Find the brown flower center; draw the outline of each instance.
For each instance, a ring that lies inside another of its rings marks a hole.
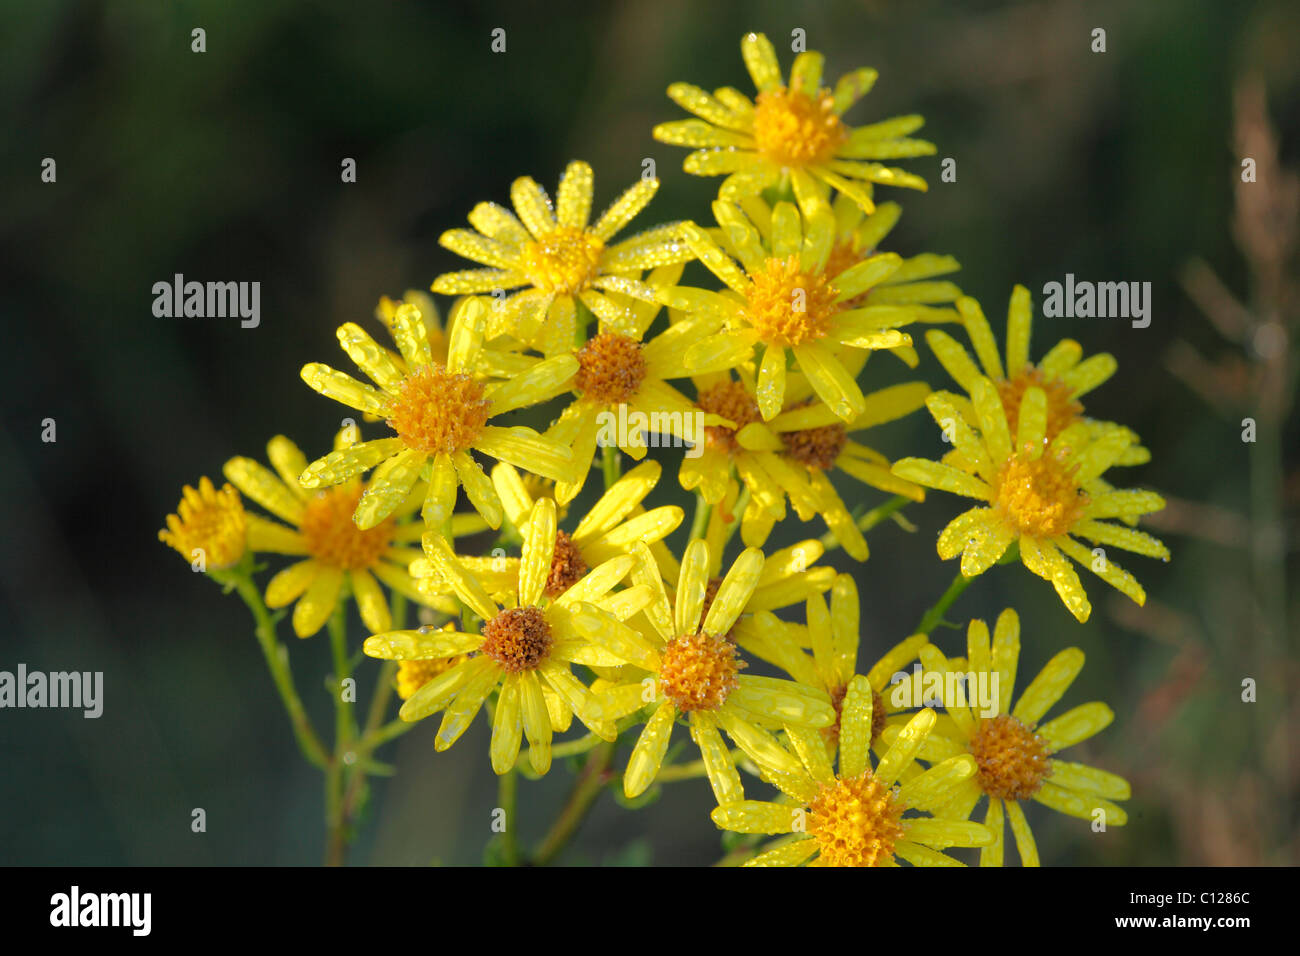
[[[588,573],[589,567],[569,535],[563,531],[557,531],[553,558],[545,589],[546,596],[557,598]]]
[[[583,397],[602,405],[625,403],[635,395],[645,378],[646,364],[641,352],[641,343],[620,333],[606,332],[589,339],[577,353],[580,365],[574,384]]]
[[[697,397],[697,406],[705,412],[718,415],[736,423],[735,430],[724,426],[705,426],[706,444],[730,453],[737,451],[740,447],[735,438],[736,432],[747,425],[762,419],[756,400],[740,381],[728,380],[701,390]]]
[[[845,425],[836,423],[826,426],[785,433],[783,437],[785,444],[785,453],[794,460],[807,467],[826,471],[833,468],[847,440],[847,431]]]
[[[1045,740],[1015,717],[1004,714],[984,721],[969,743],[969,751],[978,765],[977,780],[982,790],[991,796],[1011,800],[1020,800],[1033,796],[1051,772],[1048,747]]]
[[[483,653],[497,663],[509,674],[537,668],[548,657],[553,641],[551,629],[541,610],[533,606],[503,610],[484,625],[482,633],[485,639],[481,649]]]

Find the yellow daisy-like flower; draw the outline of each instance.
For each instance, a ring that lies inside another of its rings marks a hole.
[[[677,716],[684,715],[703,759],[710,784],[720,804],[743,799],[743,788],[732,757],[720,733],[724,730],[744,753],[759,764],[770,763],[774,769],[791,769],[795,762],[776,739],[759,725],[759,719],[815,728],[829,726],[835,715],[826,693],[788,681],[740,674],[745,664],[727,635],[751,599],[761,577],[764,560],[759,549],[747,549],[736,560],[709,602],[709,545],[696,538],[684,552],[675,600],[670,604],[658,567],[644,544],[635,545],[634,584],[648,588],[654,596],[644,610],[647,625],[636,633],[578,626],[584,636],[645,673],[644,678],[631,677],[604,690],[608,718],[617,719],[654,703],[654,708],[633,749],[624,776],[624,792],[630,798],[643,793],[658,777]]]
[[[275,609],[297,602],[291,619],[296,635],[304,638],[316,634],[335,612],[346,584],[356,601],[363,622],[372,631],[387,631],[392,625],[390,609],[380,583],[420,603],[431,603],[418,591],[405,567],[422,553],[410,544],[419,540],[423,530],[421,523],[405,521],[418,508],[419,497],[412,497],[385,520],[367,530],[359,529],[352,516],[367,487],[356,477],[326,490],[311,491],[298,480],[306,466],[306,457],[292,441],[281,435],[269,441],[266,454],[275,471],[248,457],[232,457],[223,468],[226,478],[244,495],[290,525],[292,529],[271,523],[279,532],[273,547],[261,549],[308,557],[276,573],[266,589],[266,606]],[[346,448],[349,444],[341,433],[335,447]],[[455,611],[454,602],[443,610]]]
[[[870,758],[874,709],[872,688],[864,675],[850,679],[841,709],[837,773],[821,735],[792,727],[787,731],[798,755],[794,770],[774,773],[765,767],[764,777],[784,792],[790,803],[750,800],[723,802],[710,814],[717,827],[739,833],[788,835],[748,862],[746,866],[897,866],[899,858],[916,866],[961,866],[960,862],[941,852],[946,847],[987,846],[994,838],[986,826],[969,821],[905,815],[908,808],[937,801],[976,772],[975,760],[968,755],[958,756],[902,780],[936,723],[933,710],[921,710],[908,721],[873,769]]]
[[[836,722],[823,731],[832,755],[838,743],[843,703],[850,683],[857,674],[860,637],[860,602],[854,578],[842,573],[834,578],[829,607],[822,595],[810,595],[806,602],[806,627],[799,627],[766,613],[741,621],[732,632],[738,644],[755,656],[784,670],[798,683],[826,690],[836,710]],[[890,684],[892,677],[918,658],[918,652],[929,641],[924,634],[914,634],[890,648],[865,675],[873,696],[871,743],[879,745],[884,727],[904,724],[908,718],[900,716],[905,709],[882,696]],[[803,649],[811,646],[811,656]]]
[[[400,368],[370,336],[353,323],[339,327],[339,344],[376,385],[368,385],[318,362],[303,366],[302,377],[316,391],[359,411],[384,418],[396,436],[361,443],[327,455],[306,466],[299,480],[308,489],[341,483],[371,468],[376,469],[353,514],[358,528],[373,529],[403,506],[427,468],[427,489],[421,509],[425,522],[438,534],[452,514],[458,487],[463,487],[472,505],[492,528],[499,527],[503,510],[493,485],[471,454],[473,450],[551,478],[567,478],[575,466],[571,451],[525,427],[506,428],[490,424],[491,418],[551,398],[558,382],[573,374],[575,360],[567,355],[537,363],[530,370],[507,381],[491,381],[477,370],[488,308],[478,299],[469,299],[453,317],[446,365],[433,360],[427,329],[419,309],[407,304],[396,309],[392,328],[405,366]]]
[[[568,165],[559,183],[556,208],[542,187],[529,177],[517,178],[510,189],[516,215],[496,203],[480,202],[467,217],[474,230],[454,229],[441,235],[441,245],[488,268],[439,275],[431,288],[436,292],[454,295],[514,290],[493,317],[488,337],[509,333],[551,355],[572,345],[576,328],[576,302],[580,301],[596,316],[615,322],[625,309],[604,293],[654,298],[636,278],[645,270],[690,260],[692,253],[676,236],[677,223],[664,224],[613,245],[609,241],[648,204],[660,185],[658,179],[646,178],[633,185],[601,215],[594,225],[588,225],[593,196],[593,172],[587,163],[575,160]]]
[[[1011,703],[1019,653],[1019,621],[1014,609],[1004,610],[996,623],[991,645],[988,626],[980,619],[969,622],[966,659],[962,672],[998,675],[996,713],[987,717],[980,708],[947,701],[947,716],[921,749],[921,758],[939,763],[967,753],[977,762],[977,773],[959,784],[943,801],[930,804],[937,815],[967,820],[983,795],[990,799],[984,822],[994,833],[994,842],[981,851],[981,865],[1002,866],[1004,818],[1010,825],[1023,866],[1038,866],[1038,852],[1021,803],[1029,798],[1070,816],[1117,826],[1127,823],[1125,811],[1112,801],[1130,798],[1130,783],[1116,775],[1082,764],[1057,760],[1053,755],[1098,733],[1112,722],[1114,714],[1106,704],[1097,701],[1079,705],[1047,723],[1040,723],[1048,711],[1060,700],[1084,665],[1083,651],[1070,647],[1055,655],[1025,689],[1013,709]],[[919,653],[927,671],[943,675],[956,668],[936,647],[927,644]]]
[[[892,469],[896,475],[925,486],[974,498],[984,502],[954,518],[938,537],[937,551],[944,560],[961,554],[961,574],[973,578],[997,562],[1013,542],[1018,542],[1021,560],[1030,571],[1051,582],[1068,610],[1081,622],[1088,620],[1092,606],[1068,558],[1084,565],[1141,606],[1146,594],[1134,577],[1111,561],[1101,547],[1090,551],[1074,537],[1167,560],[1170,552],[1158,539],[1132,528],[1108,523],[1102,519],[1138,515],[1162,509],[1164,502],[1154,491],[1116,490],[1101,480],[1102,473],[1122,459],[1135,437],[1126,429],[1116,428],[1097,433],[1088,422],[1074,422],[1049,441],[1046,429],[1049,416],[1047,392],[1037,386],[1027,386],[1021,399],[1016,430],[1012,433],[997,385],[980,374],[972,378],[970,411],[959,408],[960,396],[936,391],[925,403],[958,452],[949,464],[914,458],[901,459]]]
[[[628,553],[635,542],[645,542],[661,561],[666,558],[677,566],[661,542],[681,524],[684,511],[674,504],[646,510],[640,505],[657,483],[662,469],[658,462],[647,460],[620,477],[590,509],[571,534],[557,528],[551,565],[546,581],[545,593],[548,598],[557,598],[594,568],[608,560]],[[537,502],[517,470],[502,462],[493,469],[492,478],[501,499],[507,520],[524,534]],[[488,556],[460,556],[456,559],[493,597],[516,589],[521,558],[508,557],[502,552]],[[450,593],[451,585],[439,572],[433,561],[422,558],[411,563],[410,570],[420,588],[429,595]]]
[[[827,474],[836,469],[872,487],[918,501],[924,500],[924,489],[891,473],[888,457],[849,436],[903,417],[922,407],[931,389],[923,382],[905,382],[864,395],[864,410],[846,423],[822,403],[809,401],[806,380],[792,375],[787,386],[785,409],[767,423],[758,419],[757,402],[745,384],[725,378],[701,390],[697,399],[701,406],[734,407],[744,411],[738,432],[719,427],[709,429],[711,442],[696,463],[682,462],[682,485],[699,485],[706,498],[717,493],[718,474],[726,469],[720,458],[728,457],[752,494],[742,527],[742,537],[747,545],[762,546],[776,522],[785,518],[783,495],[787,495],[803,522],[819,514],[850,557],[865,561],[870,554],[865,538]]]
[[[545,588],[552,566],[556,536],[555,503],[549,498],[538,499],[527,525],[517,580],[517,599],[501,607],[454,555],[443,537],[429,532],[423,539],[425,552],[468,610],[483,620],[478,633],[414,630],[393,631],[372,636],[363,644],[366,655],[392,660],[440,660],[464,654],[471,656],[426,683],[404,703],[398,715],[406,721],[416,721],[438,711],[445,711],[435,742],[436,751],[445,751],[464,733],[493,690],[500,689],[494,712],[490,752],[493,769],[500,775],[515,766],[523,735],[528,738],[530,766],[540,775],[550,769],[552,732],[565,729],[574,714],[594,733],[612,742],[617,736],[605,704],[571,673],[571,663],[614,667],[623,661],[589,642],[592,631],[607,634],[614,641],[636,637],[607,607],[626,617],[636,613],[649,597],[647,589],[630,588],[611,596],[612,589],[627,576],[636,559],[627,554],[598,566],[554,599],[546,598]]]
[[[724,200],[757,194],[787,177],[801,206],[806,210],[834,189],[849,196],[866,212],[873,211],[872,183],[926,190],[925,180],[913,174],[872,161],[933,155],[934,144],[906,137],[924,124],[923,117],[910,114],[854,129],[843,122],[842,115],[873,87],[878,75],[874,69],[860,68],[841,77],[833,91],[821,86],[824,57],[812,50],[797,55],[786,85],[771,43],[763,34],[750,33],[741,40],[741,53],[758,94],[754,102],[733,88],[720,88],[713,93],[683,82],[669,86],[668,97],[699,118],[664,123],[654,128],[653,136],[661,142],[693,148],[684,165],[686,171],[701,176],[726,175],[718,193]]]
[[[734,202],[714,202],[714,215],[729,235],[738,263],[702,229],[690,223],[681,232],[702,263],[727,286],[721,293],[691,288],[660,288],[660,300],[699,321],[712,320],[726,328],[699,341],[685,353],[685,367],[697,374],[728,369],[750,361],[756,345],[764,346],[756,376],[756,396],[762,420],[770,420],[780,413],[786,397],[788,352],[816,395],[842,420],[849,421],[866,411],[863,393],[838,353],[842,350],[892,349],[911,345],[911,338],[894,327],[916,321],[912,306],[870,305],[854,308],[849,303],[893,275],[903,262],[896,253],[876,253],[834,275],[826,268],[834,241],[834,216],[828,203],[818,203],[802,217],[793,204],[779,201],[771,212],[771,221],[762,230]]]
[[[167,528],[158,532],[159,540],[171,547],[192,563],[197,570],[222,570],[235,565],[250,547],[250,534],[256,539],[261,533],[260,524],[245,513],[238,493],[229,483],[218,491],[205,475],[200,480],[198,489],[186,485],[176,513],[166,516]]]
[[[568,381],[576,396],[545,435],[572,450],[576,461],[591,462],[598,447],[615,446],[638,461],[644,458],[650,445],[667,444],[669,435],[683,445],[701,441],[700,427],[728,423],[723,417],[702,413],[690,400],[668,382],[691,374],[683,365],[686,353],[700,338],[717,330],[719,323],[712,315],[673,324],[649,341],[642,342],[660,307],[658,302],[627,300],[628,304],[616,320],[600,314],[595,335],[571,353],[577,369]],[[681,272],[681,264],[659,268],[647,279],[648,286],[662,293],[672,288]],[[558,482],[556,499],[566,504],[583,489],[589,469],[582,469],[574,480]]]
[[[397,694],[401,700],[406,701],[428,682],[468,659],[467,655],[459,655],[451,658],[422,660],[400,660],[395,681]],[[437,630],[446,633],[455,633],[455,622],[449,622]]]
[[[1050,441],[1071,425],[1085,421],[1097,436],[1120,429],[1132,436],[1129,444],[1115,465],[1140,465],[1150,460],[1150,452],[1139,444],[1136,435],[1116,424],[1085,419],[1080,398],[1108,380],[1118,368],[1114,356],[1103,352],[1082,360],[1082,346],[1072,339],[1062,339],[1037,363],[1031,362],[1032,301],[1028,289],[1018,284],[1013,290],[1008,309],[1004,366],[989,324],[977,300],[962,296],[956,304],[980,364],[973,362],[968,352],[948,334],[937,329],[926,332],[926,342],[949,374],[969,395],[981,373],[995,384],[1007,414],[1008,424],[1013,433],[1018,429],[1020,412],[1027,389],[1040,388],[1046,400],[1044,435]]]

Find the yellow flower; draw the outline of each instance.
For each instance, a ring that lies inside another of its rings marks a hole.
[[[1084,665],[1084,654],[1077,648],[1068,648],[1055,655],[1022,693],[1014,708],[1010,708],[1019,654],[1019,619],[1009,607],[997,619],[991,645],[988,626],[981,620],[972,620],[968,627],[965,673],[998,675],[995,714],[985,714],[978,705],[962,706],[960,701],[946,702],[947,718],[927,740],[919,756],[936,763],[969,754],[978,766],[976,774],[958,785],[945,799],[930,803],[936,815],[967,820],[983,795],[990,797],[984,823],[994,832],[994,842],[981,851],[981,865],[1002,865],[1004,818],[1009,822],[1023,866],[1038,866],[1038,851],[1020,801],[1032,799],[1065,814],[1088,820],[1103,819],[1106,825],[1120,826],[1128,822],[1124,810],[1111,801],[1130,798],[1130,785],[1121,777],[1089,766],[1055,759],[1055,754],[1098,733],[1111,723],[1115,714],[1102,702],[1084,703],[1041,725],[1044,715],[1060,700]],[[956,669],[935,646],[929,644],[920,651],[926,671],[942,675]]]
[[[750,33],[741,40],[742,57],[758,92],[754,102],[733,88],[717,89],[712,96],[699,87],[679,82],[668,87],[668,96],[698,118],[664,123],[655,128],[652,135],[661,142],[694,148],[683,165],[686,171],[701,176],[727,175],[718,193],[723,200],[756,194],[787,176],[799,203],[806,210],[832,188],[850,196],[866,212],[872,211],[872,183],[926,190],[925,180],[903,170],[868,161],[932,155],[936,148],[929,142],[906,138],[925,123],[922,117],[910,114],[854,129],[843,122],[842,115],[874,85],[878,72],[864,67],[844,75],[832,90],[822,87],[823,55],[813,51],[801,53],[794,61],[788,84],[784,83],[772,44],[763,34]]]
[[[1044,389],[1030,385],[1023,394],[1014,437],[996,385],[983,375],[973,378],[971,410],[959,409],[959,396],[937,391],[926,400],[929,411],[959,452],[951,465],[917,458],[902,459],[892,467],[895,475],[926,486],[984,501],[953,519],[939,536],[936,550],[944,560],[962,553],[961,574],[974,577],[997,562],[1013,542],[1018,542],[1021,560],[1030,571],[1051,582],[1068,610],[1081,622],[1088,620],[1092,606],[1068,558],[1079,562],[1140,605],[1145,603],[1145,592],[1132,575],[1113,563],[1101,548],[1090,551],[1073,536],[1167,560],[1170,552],[1160,541],[1140,531],[1100,520],[1157,511],[1165,504],[1154,491],[1116,490],[1099,480],[1104,471],[1122,458],[1135,436],[1120,427],[1097,434],[1087,422],[1074,422],[1049,441],[1046,436],[1048,402]]]
[[[508,333],[551,354],[572,346],[576,327],[576,302],[580,301],[596,316],[615,324],[625,309],[604,293],[654,298],[646,286],[636,280],[643,270],[688,261],[692,253],[676,238],[677,223],[664,224],[610,246],[609,241],[648,204],[660,184],[656,178],[642,179],[631,187],[603,213],[594,225],[588,225],[593,196],[593,173],[588,163],[572,161],[560,180],[556,209],[542,187],[529,177],[517,178],[510,188],[516,215],[499,205],[482,201],[467,217],[474,230],[454,229],[441,235],[441,245],[488,268],[443,274],[433,282],[433,291],[453,295],[521,289],[506,299],[488,329],[489,338]]]
[[[176,513],[166,516],[167,528],[158,532],[159,540],[173,548],[200,570],[223,570],[237,563],[249,547],[249,534],[256,535],[261,529],[244,511],[238,492],[228,484],[218,491],[205,475],[200,480],[198,489],[186,485]]]
[[[399,699],[406,701],[428,682],[468,659],[466,655],[459,655],[451,658],[423,660],[400,660],[396,677],[396,688]],[[438,630],[445,632],[455,632],[455,622],[449,622]]]
[[[838,353],[911,346],[911,338],[894,327],[913,322],[917,316],[913,306],[870,304],[854,308],[848,304],[890,277],[903,263],[896,253],[878,253],[834,274],[826,270],[836,231],[831,206],[819,200],[803,217],[793,204],[780,201],[771,211],[771,222],[760,227],[749,217],[768,208],[751,202],[746,210],[731,202],[714,202],[714,215],[729,235],[738,263],[701,228],[689,223],[681,232],[702,263],[727,286],[721,293],[686,287],[659,289],[660,300],[702,322],[707,320],[726,325],[722,331],[705,336],[684,354],[685,368],[696,374],[725,370],[751,361],[756,344],[765,348],[757,366],[755,392],[762,419],[771,420],[782,410],[787,388],[787,349],[814,393],[842,420],[849,421],[866,410],[864,395]]]
[[[912,766],[918,750],[930,734],[936,720],[933,710],[921,710],[908,721],[873,769],[870,758],[873,720],[873,691],[865,676],[851,678],[842,705],[837,772],[820,735],[794,727],[787,731],[799,757],[792,771],[774,773],[766,767],[763,776],[789,798],[789,802],[739,800],[721,803],[710,815],[719,828],[742,833],[788,835],[745,864],[749,866],[795,866],[807,862],[815,866],[898,866],[898,858],[917,866],[961,866],[960,862],[939,851],[945,848],[989,845],[994,837],[985,826],[968,821],[904,815],[908,808],[938,800],[977,771],[971,756],[956,756],[895,785]]]
[[[801,375],[788,378],[784,410],[769,422],[761,422],[756,399],[748,386],[723,372],[696,378],[700,407],[736,421],[738,430],[719,426],[708,428],[706,445],[698,459],[683,459],[679,474],[683,488],[699,490],[707,502],[719,500],[733,467],[752,495],[742,522],[742,538],[748,546],[763,546],[775,523],[785,519],[784,499],[787,495],[803,522],[820,514],[841,546],[856,560],[866,560],[869,554],[866,540],[827,474],[835,468],[872,487],[919,501],[924,499],[923,489],[892,474],[888,458],[849,436],[902,417],[922,407],[931,389],[923,382],[905,382],[864,395],[865,410],[846,423],[820,402],[811,403],[808,385]]]
[[[387,631],[392,624],[389,606],[379,582],[419,603],[430,603],[417,589],[405,567],[422,552],[409,544],[418,541],[423,530],[420,523],[405,521],[418,507],[419,498],[412,498],[385,520],[364,531],[353,522],[353,512],[367,487],[356,477],[326,490],[311,491],[298,480],[307,463],[302,451],[285,436],[275,436],[266,446],[274,471],[247,457],[232,457],[224,466],[225,477],[244,494],[292,527],[269,522],[277,537],[260,550],[307,557],[275,574],[266,590],[266,605],[274,610],[296,602],[292,618],[295,634],[304,638],[316,634],[335,612],[347,584],[364,622],[371,631]],[[335,448],[347,448],[347,428],[339,436]]]
[[[646,511],[640,504],[656,485],[662,469],[656,461],[646,461],[620,477],[590,509],[572,533],[556,529],[552,561],[544,589],[547,597],[555,599],[594,568],[608,560],[628,553],[635,541],[645,542],[657,556],[673,560],[661,543],[683,520],[682,508],[671,504]],[[516,469],[501,462],[493,469],[492,478],[502,502],[507,520],[520,532],[524,534],[537,502]],[[521,558],[508,557],[500,550],[489,556],[457,556],[458,563],[472,574],[492,597],[516,589]],[[451,593],[451,583],[442,576],[433,561],[422,557],[409,566],[419,588],[429,596]]]
[[[716,798],[722,803],[743,799],[743,789],[732,756],[719,731],[724,731],[752,760],[785,770],[794,766],[793,760],[772,735],[757,724],[756,717],[819,729],[833,722],[834,713],[826,693],[784,680],[739,674],[745,666],[727,635],[750,600],[760,580],[764,559],[758,548],[742,551],[709,602],[710,548],[704,540],[692,540],[683,557],[675,600],[670,604],[658,567],[645,544],[635,544],[632,581],[649,589],[654,597],[644,609],[647,626],[637,631],[614,631],[579,623],[578,630],[621,660],[645,672],[643,678],[632,675],[604,690],[608,718],[615,720],[653,703],[653,710],[633,749],[624,776],[624,792],[630,798],[643,793],[658,776],[678,714],[686,716]]]
[[[492,691],[498,689],[489,754],[495,773],[505,773],[515,765],[523,735],[528,738],[530,766],[540,775],[550,769],[552,731],[566,729],[574,713],[591,731],[612,742],[617,735],[603,702],[571,673],[571,663],[611,667],[623,662],[589,641],[589,632],[607,633],[612,641],[633,633],[606,606],[614,607],[619,615],[634,615],[649,597],[647,589],[628,588],[611,596],[612,589],[626,577],[635,560],[627,554],[598,566],[553,600],[545,595],[556,536],[555,502],[545,497],[536,502],[527,525],[517,580],[517,598],[500,607],[453,554],[444,537],[428,532],[423,539],[425,552],[468,610],[483,620],[478,633],[417,630],[393,631],[372,636],[363,644],[366,655],[391,660],[438,660],[465,654],[471,656],[426,683],[403,704],[398,716],[407,721],[417,721],[437,711],[445,711],[434,748],[444,752],[464,733]]]
[[[990,326],[977,300],[969,297],[961,297],[956,304],[978,358],[978,367],[964,348],[942,330],[927,331],[926,342],[949,374],[969,395],[981,372],[997,386],[1012,433],[1018,429],[1019,415],[1027,388],[1040,388],[1046,399],[1045,437],[1050,440],[1075,423],[1086,422],[1097,436],[1123,428],[1116,424],[1085,419],[1079,399],[1109,379],[1118,367],[1113,355],[1101,352],[1082,361],[1082,346],[1072,339],[1062,339],[1037,363],[1030,362],[1030,340],[1032,328],[1032,303],[1029,291],[1018,284],[1013,290],[1008,309],[1004,366]],[[1131,442],[1115,464],[1125,466],[1143,464],[1150,460],[1150,452],[1139,444],[1137,436],[1130,432]]]
[[[469,299],[453,317],[446,365],[433,361],[427,329],[419,309],[408,304],[396,309],[392,326],[405,366],[400,368],[361,328],[349,322],[338,330],[339,343],[357,365],[376,383],[374,387],[317,362],[302,367],[302,378],[315,390],[358,411],[384,417],[396,436],[364,442],[325,456],[307,466],[299,481],[308,489],[341,483],[378,465],[354,514],[358,529],[374,528],[404,505],[429,465],[422,515],[436,534],[452,514],[458,486],[463,486],[469,501],[491,527],[498,527],[502,517],[501,503],[491,482],[469,452],[476,451],[551,478],[566,478],[576,466],[570,450],[524,427],[507,428],[491,425],[491,418],[550,398],[558,382],[573,374],[575,360],[569,355],[537,363],[529,371],[506,381],[489,381],[479,368],[487,309],[479,299]]]
[[[808,596],[806,603],[806,627],[800,627],[764,613],[742,621],[731,632],[738,644],[755,656],[784,670],[798,683],[826,690],[836,710],[836,722],[824,731],[832,755],[838,744],[842,707],[850,683],[857,674],[860,633],[860,603],[854,578],[842,573],[834,578],[829,607],[820,593]],[[864,675],[873,695],[871,743],[878,745],[884,727],[904,724],[907,718],[898,717],[906,709],[882,697],[894,675],[916,660],[921,647],[929,642],[925,634],[915,634],[892,646]],[[803,648],[811,646],[811,656]]]

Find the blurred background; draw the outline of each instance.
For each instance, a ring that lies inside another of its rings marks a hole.
[[[1043,283],[1077,278],[1152,282],[1155,309],[1149,329],[1104,319],[1037,319],[1034,357],[1064,335],[1119,358],[1120,372],[1089,399],[1089,413],[1133,426],[1154,455],[1125,482],[1162,491],[1171,505],[1148,524],[1174,551],[1171,564],[1129,557],[1150,598],[1142,610],[1090,578],[1094,617],[1078,626],[1044,583],[1018,567],[996,567],[961,596],[949,618],[992,617],[1012,603],[1023,618],[1022,685],[1060,647],[1081,646],[1088,664],[1060,708],[1103,698],[1117,720],[1069,756],[1130,778],[1129,826],[1102,834],[1036,804],[1028,810],[1045,864],[1295,864],[1297,849],[1296,549],[1300,486],[1300,433],[1293,407],[1300,298],[1295,269],[1300,131],[1300,12],[1292,2],[786,2],[648,2],[440,5],[410,2],[5,2],[0,77],[0,281],[2,416],[0,420],[0,669],[104,671],[105,715],[94,721],[72,711],[0,710],[0,862],[32,864],[315,864],[325,846],[320,775],[300,758],[242,607],[155,539],[182,488],[283,431],[314,455],[326,450],[344,411],[301,384],[304,361],[341,362],[333,329],[348,319],[370,326],[378,296],[422,288],[461,262],[435,242],[480,200],[507,201],[510,180],[527,173],[551,189],[569,158],[593,163],[598,207],[614,199],[653,157],[663,188],[634,229],[675,218],[705,218],[718,183],[682,173],[683,150],[653,142],[652,125],[685,115],[663,95],[672,80],[752,90],[738,51],[743,32],[766,31],[788,69],[793,28],[826,55],[828,78],[870,64],[882,78],[846,119],[856,124],[919,111],[939,155],[905,163],[932,183],[928,194],[886,190],[906,211],[889,247],[956,255],[963,289],[981,300],[1000,339],[1011,285],[1024,282],[1040,306]],[[380,751],[398,773],[377,783],[351,861],[378,865],[480,862],[496,793],[482,717],[451,753],[434,754],[432,721]],[[936,493],[905,511],[916,532],[889,522],[870,533],[873,559],[851,569],[863,594],[863,665],[910,632],[957,571],[934,554],[934,538],[960,504]],[[603,797],[562,861],[701,865],[722,855],[705,782],[671,783],[654,804],[632,812]],[[261,281],[262,323],[153,317],[151,285],[179,272],[196,279]],[[328,728],[326,636],[299,643],[283,624],[300,689],[319,726]],[[520,782],[521,838],[539,839],[572,781],[559,766],[543,783]],[[934,425],[921,413],[875,432],[873,444],[892,457],[941,451]],[[917,375],[944,388],[948,377],[924,348],[918,374],[883,356],[864,373],[871,386]],[[671,455],[655,503],[683,499]],[[874,507],[885,495],[843,483],[848,504]],[[939,182],[941,158],[957,159],[957,182]],[[340,183],[342,158],[357,159],[357,183]],[[934,640],[955,655],[963,636],[940,630]],[[1240,183],[1241,157],[1256,159],[1257,182]],[[194,807],[207,810],[207,834],[189,830]],[[205,28],[207,53],[191,53],[192,28]],[[57,160],[57,183],[41,183],[43,158]],[[1090,52],[1093,28],[1106,29],[1106,53]],[[378,663],[364,661],[359,686],[367,693]],[[1257,681],[1258,702],[1242,703],[1243,679]],[[56,419],[57,442],[41,442],[43,419]],[[496,27],[507,31],[504,54],[488,48]],[[1256,442],[1242,442],[1244,417],[1257,421]]]

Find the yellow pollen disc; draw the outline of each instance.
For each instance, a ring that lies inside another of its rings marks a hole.
[[[828,282],[824,272],[806,273],[801,270],[798,256],[790,256],[783,259],[768,258],[763,270],[751,276],[753,287],[745,307],[747,319],[764,343],[779,347],[791,346],[824,337],[829,330],[831,318],[841,309],[834,301],[838,293]]]
[[[396,395],[392,399],[387,423],[410,448],[422,451],[429,455],[448,454],[468,449],[479,436],[489,417],[490,402],[485,398],[482,385],[468,375],[449,373],[443,366],[434,364],[422,367],[403,380]]]
[[[783,86],[758,94],[753,130],[757,152],[779,165],[798,167],[831,159],[848,137],[848,131],[834,110],[834,99],[829,90],[822,88],[814,98],[801,91],[791,91]]]
[[[598,263],[605,246],[601,241],[583,230],[573,227],[561,226],[535,241],[524,243],[522,251],[522,270],[536,288],[545,291],[572,295],[586,288],[598,274]]]
[[[833,468],[847,440],[847,432],[845,426],[839,423],[826,426],[786,433],[782,436],[785,443],[785,453],[791,458],[807,467],[826,471]]]
[[[159,540],[173,548],[188,560],[194,561],[196,549],[203,552],[205,565],[208,570],[219,570],[235,565],[246,551],[246,524],[245,513],[238,492],[228,482],[218,491],[207,477],[202,477],[197,490],[188,485],[183,488],[183,497],[175,514],[166,516],[167,529],[159,531]]]
[[[620,333],[606,332],[592,338],[576,353],[580,366],[575,379],[575,387],[586,398],[599,404],[616,404],[628,402],[641,386],[646,374],[646,364],[641,352],[641,343]]]
[[[735,430],[722,426],[705,426],[706,444],[730,453],[737,451],[740,447],[735,438],[736,431],[751,423],[762,420],[756,400],[739,381],[725,381],[699,391],[696,405],[707,413],[716,414],[735,422],[737,426]]]
[[[983,791],[991,796],[1011,800],[1022,800],[1034,795],[1051,772],[1047,743],[1016,717],[1004,714],[984,721],[969,743],[969,751],[978,764],[977,781]]]
[[[319,492],[306,506],[300,527],[309,554],[323,563],[346,570],[362,569],[374,566],[388,549],[391,543],[394,519],[388,518],[372,529],[362,531],[356,526],[353,516],[362,493],[360,483],[351,483]]]
[[[1053,538],[1067,533],[1081,517],[1088,500],[1073,477],[1074,470],[1047,453],[1034,461],[1014,453],[1002,467],[997,478],[994,507],[1019,532],[1037,538]]]
[[[557,531],[555,546],[552,563],[545,587],[545,593],[548,597],[555,598],[561,595],[588,573],[589,567],[569,535],[563,531]]]
[[[821,863],[828,866],[849,867],[865,867],[882,865],[892,859],[894,846],[905,835],[900,820],[905,806],[890,790],[880,785],[868,769],[855,778],[838,780],[833,786],[824,786],[809,808],[808,831],[819,843]]]
[[[483,654],[489,657],[509,673],[535,669],[547,659],[553,642],[551,629],[540,608],[529,606],[504,610],[484,625],[482,632],[485,639],[481,649]]]
[[[396,681],[398,697],[406,701],[428,682],[466,659],[464,655],[451,658],[427,660],[400,661]]]
[[[659,676],[663,692],[681,712],[717,710],[738,684],[738,672],[746,666],[744,662],[737,659],[735,645],[726,639],[700,631],[692,635],[681,635],[668,643],[662,654]]]
[[[1071,398],[1069,387],[1058,378],[1048,379],[1037,366],[1029,365],[1012,378],[999,381],[997,387],[1007,418],[1011,434],[1015,435],[1018,429],[1019,411],[1024,392],[1031,387],[1039,388],[1045,392],[1047,411],[1045,440],[1050,443],[1064,429],[1075,422],[1082,413],[1084,406]]]

